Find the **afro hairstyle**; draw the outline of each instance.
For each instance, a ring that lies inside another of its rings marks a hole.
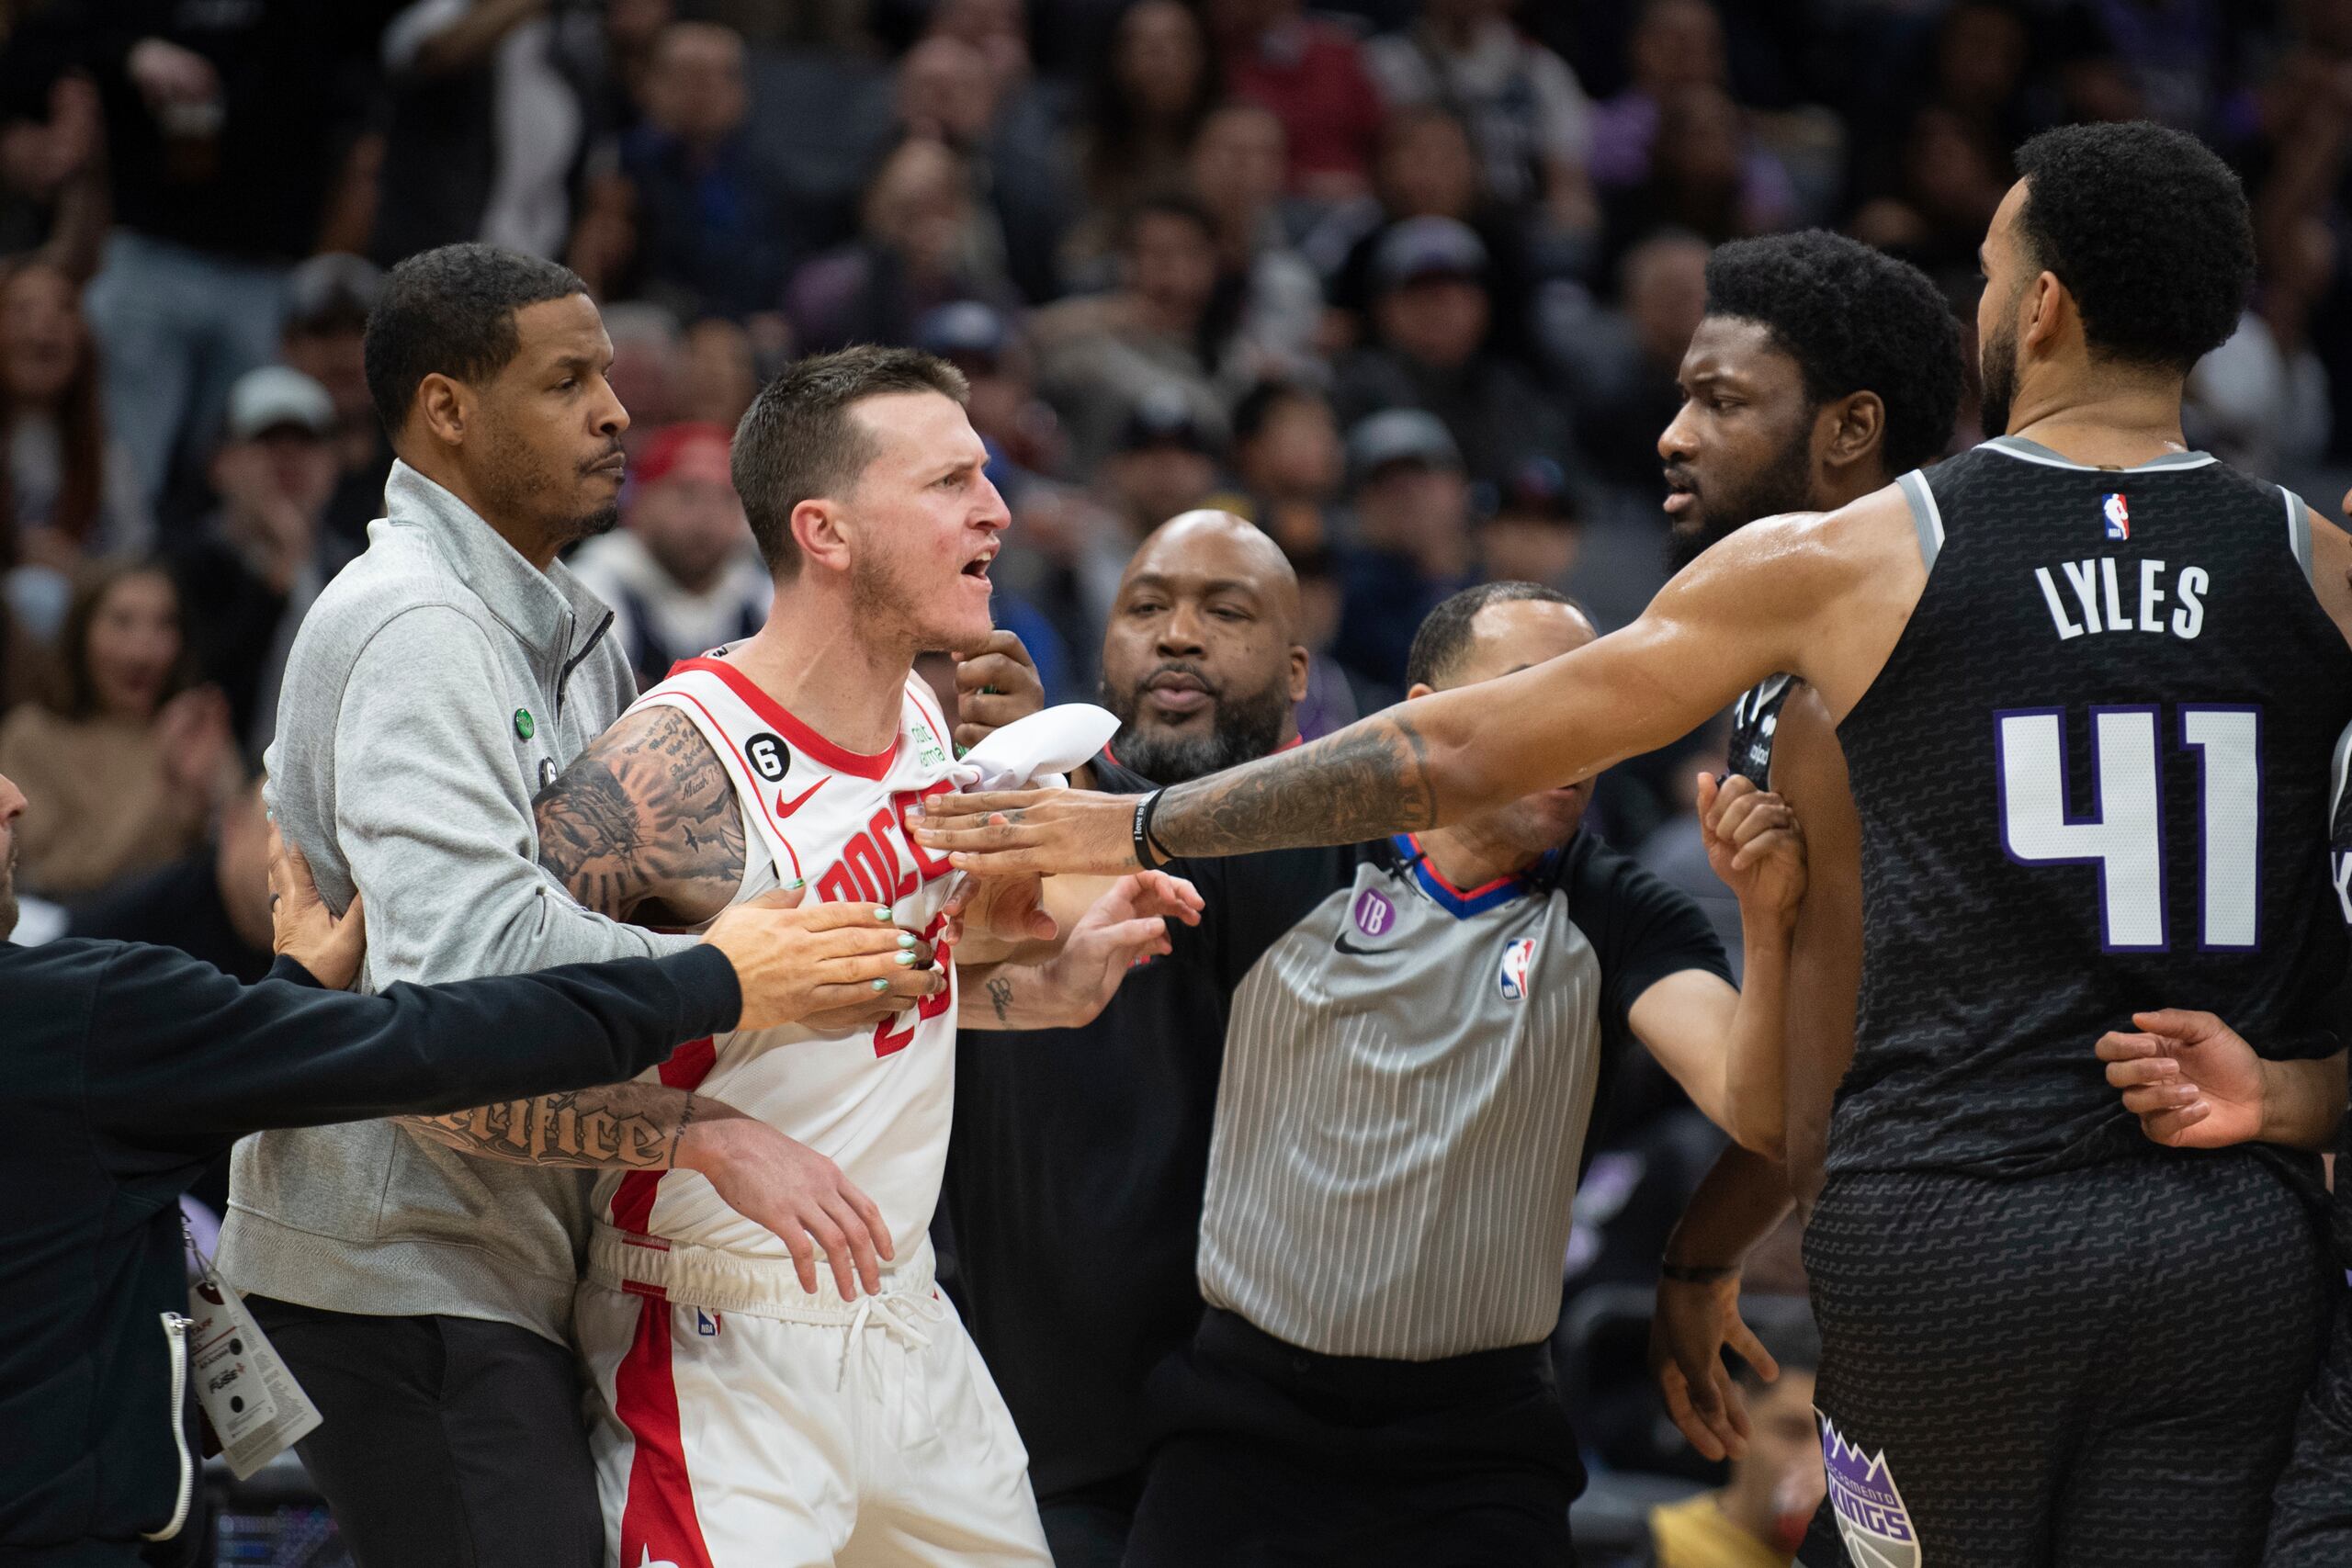
[[[2146,121],[2061,127],[2037,135],[2019,147],[2015,161],[2027,190],[2017,225],[2030,265],[2052,273],[2076,300],[2090,350],[2111,360],[2186,374],[2202,355],[2223,344],[2234,331],[2254,281],[2255,244],[2247,201],[2236,175],[2193,136]]]
[[[1962,393],[1963,371],[1957,320],[1945,298],[1919,269],[1853,240],[1821,230],[1728,243],[1713,251],[1706,266],[1706,313],[1758,322],[1801,369],[1807,397],[1815,407],[1862,390],[1876,393],[1886,412],[1882,450],[1889,475],[1899,474],[1937,459],[1951,442]]]

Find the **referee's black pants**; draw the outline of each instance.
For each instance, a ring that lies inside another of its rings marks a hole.
[[[1566,1511],[1585,1478],[1544,1342],[1422,1363],[1326,1356],[1285,1344],[1227,1311],[1209,1310],[1191,1345],[1155,1371],[1148,1394],[1162,1439],[1153,1453],[1130,1539],[1125,1568],[1306,1568],[1327,1563],[1360,1568],[1574,1568]]]
[[[246,1303],[322,1416],[322,1423],[297,1448],[307,1470],[334,1511],[341,1536],[358,1568],[602,1568],[605,1541],[582,1408],[582,1382],[574,1352],[513,1324],[447,1316],[371,1316],[334,1313],[254,1295]]]

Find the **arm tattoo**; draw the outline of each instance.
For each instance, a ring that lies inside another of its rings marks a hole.
[[[993,1008],[995,1015],[1000,1023],[1007,1021],[1009,1007],[1013,998],[1013,987],[1009,979],[1000,976],[988,979],[986,990]]]
[[[724,908],[739,889],[746,861],[743,820],[731,782],[720,761],[690,719],[673,707],[660,706],[617,722],[535,799],[540,862],[585,908],[646,924],[694,925]]]
[[[1224,855],[1273,848],[1352,843],[1435,825],[1436,793],[1425,740],[1409,718],[1395,714],[1374,716],[1310,745],[1170,789],[1153,816],[1150,831],[1159,845],[1173,855]]]
[[[692,1114],[692,1096],[665,1085],[630,1082],[524,1100],[505,1101],[440,1116],[407,1116],[395,1119],[433,1141],[477,1157],[542,1167],[639,1169],[669,1168]]]

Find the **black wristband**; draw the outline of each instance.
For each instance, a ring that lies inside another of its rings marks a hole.
[[[1703,1266],[1685,1265],[1665,1262],[1660,1265],[1660,1275],[1663,1280],[1690,1283],[1713,1283],[1737,1277],[1741,1271],[1738,1266]]]
[[[1155,870],[1166,863],[1167,857],[1154,858],[1154,850],[1149,834],[1149,818],[1162,791],[1155,789],[1142,797],[1137,803],[1131,826],[1134,853],[1138,866],[1145,870]]]

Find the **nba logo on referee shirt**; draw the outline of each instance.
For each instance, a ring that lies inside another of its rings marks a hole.
[[[1367,889],[1356,899],[1351,913],[1354,923],[1364,935],[1374,937],[1382,935],[1394,922],[1395,911],[1390,901],[1377,891]]]
[[[2126,496],[2120,492],[2110,492],[2102,496],[2101,508],[2105,527],[2105,537],[2110,541],[2129,541],[2131,530]]]
[[[1532,938],[1520,938],[1510,942],[1503,951],[1498,972],[1498,982],[1501,993],[1507,999],[1522,1000],[1530,989],[1535,941]]]

